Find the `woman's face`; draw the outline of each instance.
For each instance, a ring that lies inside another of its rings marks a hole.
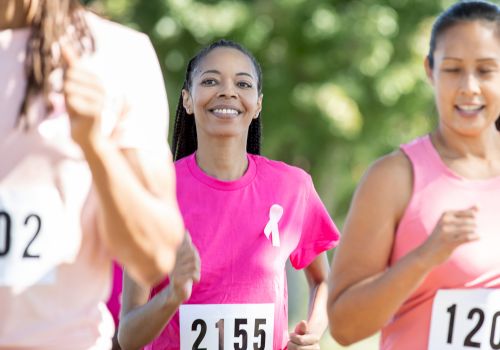
[[[445,128],[462,135],[474,136],[489,128],[494,128],[494,122],[500,115],[500,38],[495,31],[495,27],[489,23],[481,21],[466,21],[455,25],[438,36],[436,48],[434,52],[434,66],[432,70],[426,60],[426,69],[430,80],[435,89],[435,97],[440,119],[440,127]]]
[[[262,97],[258,91],[258,77],[251,59],[237,49],[220,47],[213,50],[202,59],[193,74],[191,92],[183,91],[183,98],[184,106],[188,113],[194,113],[198,139],[202,137],[243,137],[246,144],[249,125],[253,119],[257,117],[261,109]]]

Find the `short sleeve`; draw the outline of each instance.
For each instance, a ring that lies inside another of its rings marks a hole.
[[[306,186],[308,186],[307,191],[304,208],[304,214],[300,239],[297,246],[290,256],[290,260],[293,267],[297,269],[301,269],[309,265],[319,254],[336,246],[340,238],[340,234],[314,187],[311,179],[308,175]]]
[[[148,37],[143,34],[134,33],[131,39],[128,52],[120,59],[126,59],[126,64],[122,65],[124,77],[120,80],[124,85],[124,96],[123,111],[113,131],[113,138],[120,148],[135,148],[162,155],[170,155],[167,142],[168,124],[169,115],[167,98],[162,74],[156,54]]]

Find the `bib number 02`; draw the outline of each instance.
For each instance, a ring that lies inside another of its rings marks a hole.
[[[274,316],[274,304],[229,304],[211,305],[182,305],[180,309],[181,350],[206,350],[210,349],[229,350],[271,350],[273,346]]]
[[[0,239],[0,258],[4,257],[10,252],[12,237],[12,219],[10,215],[5,211],[0,211],[0,229]],[[25,218],[24,222],[24,226],[29,226],[34,221],[34,227],[33,234],[26,246],[23,250],[22,258],[40,258],[40,255],[32,252],[30,248],[33,243],[40,232],[42,226],[42,222],[40,216],[36,214],[30,214]]]
[[[439,291],[434,300],[429,341],[429,350],[462,349],[484,349],[493,350],[500,349],[500,290],[488,289],[478,289],[476,290],[457,290]]]

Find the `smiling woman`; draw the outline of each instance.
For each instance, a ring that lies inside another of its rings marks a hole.
[[[381,348],[385,350],[404,349],[408,350],[474,348],[498,349],[500,345],[497,329],[499,310],[500,270],[498,216],[500,205],[500,137],[495,125],[500,115],[500,9],[497,5],[482,1],[462,1],[449,8],[435,22],[425,66],[429,80],[434,89],[439,119],[438,127],[428,135],[420,137],[374,163],[361,182],[353,199],[344,230],[344,236],[333,261],[328,306],[331,334],[343,345],[352,344],[382,329]]]
[[[328,266],[325,251],[335,246],[339,238],[338,231],[315,191],[310,176],[300,169],[259,156],[260,150],[260,114],[263,99],[261,70],[254,57],[237,43],[221,40],[204,49],[190,61],[176,114],[173,147],[176,161],[177,191],[180,208],[192,241],[186,241],[179,251],[176,267],[168,279],[151,290],[141,288],[126,277],[124,285],[122,316],[118,338],[124,348],[139,348],[150,343],[147,349],[245,348],[262,349],[318,349],[320,337],[326,328],[326,281]],[[284,266],[288,258],[296,269],[304,269],[311,291],[309,315],[288,335],[286,274]],[[148,319],[148,327],[143,326]]]

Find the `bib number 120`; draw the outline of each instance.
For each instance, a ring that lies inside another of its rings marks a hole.
[[[481,341],[472,338],[482,329],[485,319],[485,312],[480,308],[474,306],[467,314],[467,319],[474,320],[475,324],[471,330],[466,335],[462,346],[472,348],[481,348]],[[496,334],[498,320],[500,317],[500,311],[496,311],[491,320],[491,325],[484,325],[487,327],[489,326],[490,333],[489,338],[489,346],[493,349],[500,349],[500,336]],[[457,308],[457,304],[453,304],[446,310],[449,314],[449,319],[447,339],[447,344],[452,344],[454,337],[454,328]]]
[[[253,347],[248,348],[248,333],[246,328],[248,324],[248,319],[238,318],[234,320],[234,338],[235,340],[233,350],[245,350],[249,349],[258,350],[264,350],[266,345],[266,331],[261,327],[266,325],[266,319],[255,319],[253,335],[254,340],[253,343]],[[207,332],[207,323],[201,319],[196,319],[192,324],[191,330],[196,332],[199,328],[199,334],[192,347],[192,350],[206,350],[208,349],[200,346]],[[215,323],[215,327],[218,331],[218,349],[223,350],[224,348],[224,319],[221,319]]]
[[[493,350],[500,349],[500,289],[457,289],[455,290],[439,290],[434,299],[429,337],[429,350],[461,350],[470,349]]]

